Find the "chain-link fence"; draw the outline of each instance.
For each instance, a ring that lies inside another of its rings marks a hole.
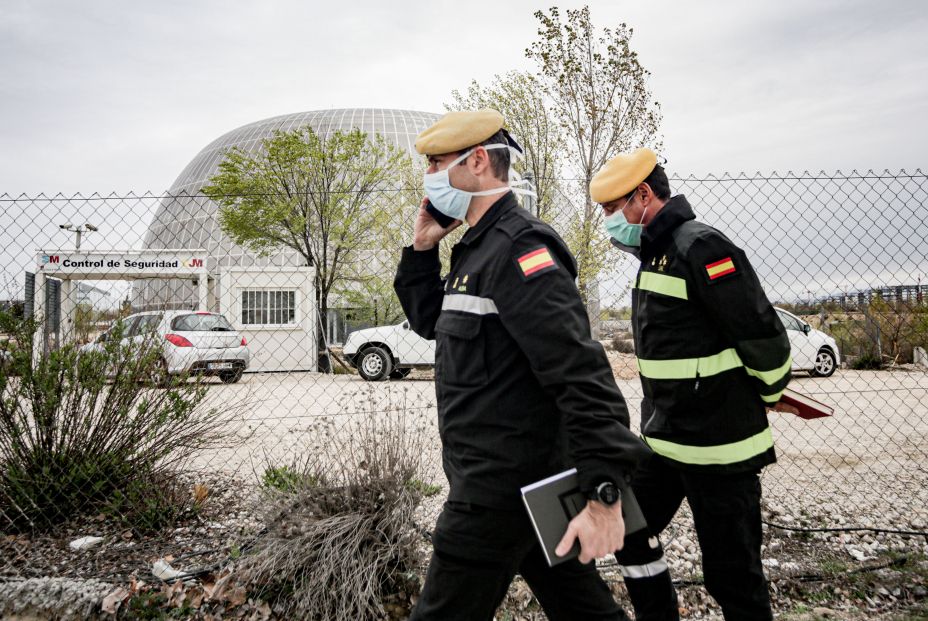
[[[407,191],[377,193],[370,202],[389,218],[335,210],[316,219],[281,212],[274,228],[222,217],[218,203],[201,195],[0,196],[0,302],[7,317],[39,319],[37,332],[22,336],[6,324],[0,347],[5,402],[28,397],[10,361],[25,352],[32,364],[71,344],[79,348],[69,364],[119,343],[157,342],[159,356],[137,391],[166,391],[173,377],[197,376],[187,382],[203,391],[191,408],[223,412],[225,441],[185,453],[183,485],[192,486],[195,504],[212,492],[210,530],[188,530],[182,546],[189,551],[214,545],[228,553],[236,537],[259,531],[260,511],[243,501],[262,487],[284,485],[308,456],[326,455],[367,421],[404,415],[421,441],[418,520],[424,531],[430,529],[444,496],[433,381],[434,345],[409,330],[391,286],[401,247],[410,242],[417,205],[403,203]],[[928,282],[928,175],[901,173],[706,176],[671,179],[672,191],[686,195],[700,220],[717,227],[746,251],[789,333],[795,368],[793,387],[835,407],[833,417],[806,421],[786,414],[770,414],[779,460],[764,471],[765,517],[771,526],[925,531],[928,526]],[[180,539],[144,539],[124,503],[113,503],[113,495],[128,495],[119,480],[105,486],[85,477],[85,504],[59,505],[53,496],[17,496],[35,511],[8,504],[0,509],[5,546],[0,575],[11,577],[45,574],[123,578],[141,570],[130,563],[168,555]],[[583,267],[579,283],[596,337],[602,342],[637,429],[642,393],[631,343],[629,287],[638,263],[612,247],[601,231],[598,213],[586,210],[574,179],[557,180],[550,204],[525,206],[543,215],[565,238]],[[126,525],[125,537],[90,564],[44,557],[40,545],[91,531],[111,519]],[[5,408],[1,485],[22,484],[30,443],[9,440],[41,422],[23,405],[24,418],[12,419],[12,405]],[[675,576],[698,574],[698,550],[684,509],[665,541]],[[82,432],[78,407],[72,427],[53,429],[44,439],[69,447],[65,434]],[[890,544],[874,538],[852,553],[859,561]],[[842,553],[854,542],[825,537],[824,542]],[[50,528],[20,517],[45,512]],[[263,253],[252,242],[264,234]],[[919,545],[917,537],[896,544]],[[801,548],[790,559],[803,561]]]

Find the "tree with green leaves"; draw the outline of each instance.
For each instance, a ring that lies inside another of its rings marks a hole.
[[[407,154],[378,135],[370,136],[358,129],[320,134],[308,126],[287,132],[279,131],[264,141],[259,153],[250,154],[236,147],[227,152],[218,172],[201,192],[219,204],[218,221],[223,232],[236,244],[265,257],[288,247],[299,254],[307,266],[315,267],[315,286],[320,317],[327,317],[330,294],[356,277],[357,271],[355,264],[368,259],[367,255],[383,248],[383,236],[395,222],[402,198],[398,190],[411,162]]]
[[[598,280],[599,275],[610,263],[603,256],[619,256],[606,253],[606,237],[601,225],[601,211],[589,196],[589,182],[607,160],[621,152],[642,146],[660,149],[659,127],[661,119],[660,108],[647,86],[648,71],[643,68],[630,44],[633,31],[624,22],[614,29],[606,28],[599,30],[592,23],[589,7],[566,11],[566,19],[562,19],[559,9],[553,6],[549,12],[537,11],[535,15],[539,22],[538,38],[526,51],[526,56],[537,63],[539,70],[538,79],[564,136],[566,148],[565,166],[575,171],[578,178],[577,196],[582,197],[577,203],[564,235],[578,262],[578,285],[584,298],[589,302],[591,288]]]
[[[561,167],[561,160],[564,155],[564,138],[557,119],[550,113],[546,104],[542,85],[537,77],[530,73],[522,71],[513,71],[501,76],[497,74],[490,86],[482,86],[476,81],[472,81],[466,92],[452,91],[453,102],[445,108],[449,110],[470,110],[488,108],[497,109],[506,120],[507,127],[523,147],[525,158],[514,166],[521,175],[530,174],[537,197],[532,203],[534,215],[549,222],[556,213],[560,191],[558,186]]]

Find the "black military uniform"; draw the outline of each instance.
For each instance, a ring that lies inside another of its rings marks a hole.
[[[576,266],[563,241],[552,229],[519,207],[512,192],[499,199],[452,250],[450,274],[441,279],[438,248],[419,252],[405,248],[394,285],[412,328],[423,337],[436,340],[436,390],[444,469],[451,489],[433,536],[434,551],[423,593],[412,617],[435,619],[490,619],[515,573],[522,573],[551,619],[626,619],[592,565],[572,561],[548,569],[521,501],[519,487],[576,466],[583,489],[589,491],[603,481],[624,482],[649,450],[628,430],[628,413],[601,345],[591,340],[588,318],[574,282]]]
[[[642,406],[642,435],[655,453],[635,476],[633,485],[653,536],[665,529],[686,496],[691,507],[702,553],[706,587],[721,606],[727,619],[771,619],[769,598],[759,556],[761,536],[759,469],[776,460],[765,408],[777,402],[790,377],[790,348],[787,336],[743,251],[717,230],[698,221],[684,196],[671,198],[643,230],[640,251],[641,266],[632,293],[633,330],[644,395]],[[659,545],[642,537],[629,539],[618,557],[639,619],[677,619],[676,601]]]

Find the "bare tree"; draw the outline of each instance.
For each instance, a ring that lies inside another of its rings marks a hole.
[[[547,221],[552,218],[557,207],[560,190],[558,186],[564,147],[564,137],[558,122],[545,103],[544,89],[538,77],[528,72],[513,71],[501,76],[497,74],[489,86],[482,86],[476,81],[472,81],[466,92],[452,91],[453,102],[445,107],[449,110],[492,108],[501,112],[508,128],[524,149],[525,158],[514,167],[523,175],[531,174],[537,196],[533,204],[535,215]]]
[[[541,84],[565,135],[568,156],[564,161],[577,172],[577,195],[584,197],[574,205],[575,214],[565,236],[578,262],[578,285],[587,303],[598,276],[609,263],[603,261],[607,246],[601,223],[601,210],[593,203],[589,194],[589,182],[607,160],[622,151],[641,146],[661,147],[658,132],[661,119],[660,108],[647,86],[648,71],[643,68],[630,45],[633,30],[623,23],[614,29],[604,28],[598,32],[591,21],[589,7],[566,11],[566,21],[562,20],[559,9],[553,6],[548,13],[537,11],[534,16],[539,20],[538,38],[526,51],[526,56],[538,63]]]

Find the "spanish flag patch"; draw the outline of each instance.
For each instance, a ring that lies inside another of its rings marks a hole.
[[[558,265],[555,262],[550,252],[546,246],[542,246],[517,257],[516,261],[524,278],[532,277],[551,270],[558,269]]]
[[[705,266],[709,280],[714,280],[719,278],[737,272],[733,261],[731,257],[727,257],[718,261],[708,264]]]

